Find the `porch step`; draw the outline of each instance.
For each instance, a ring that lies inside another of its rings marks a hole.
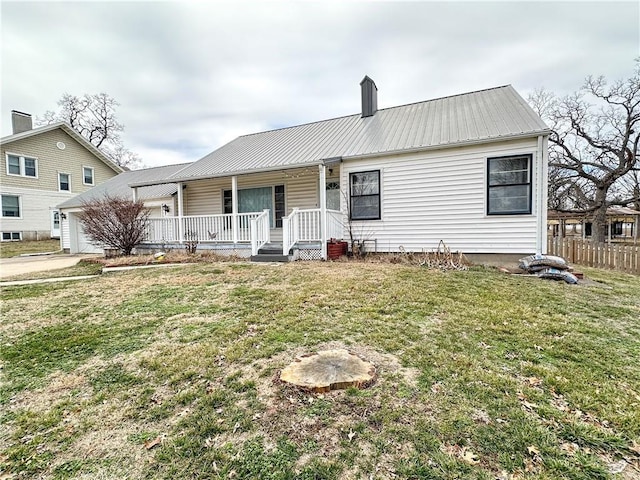
[[[258,253],[258,255],[254,255],[249,258],[253,262],[279,262],[284,263],[292,261],[292,256],[288,255],[282,255],[281,250],[279,254]]]
[[[262,246],[258,251],[258,255],[254,255],[249,258],[253,262],[289,262],[293,259],[291,255],[283,255],[283,247],[282,243],[268,243]]]

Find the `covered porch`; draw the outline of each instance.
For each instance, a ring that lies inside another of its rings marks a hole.
[[[199,249],[213,250],[221,254],[246,257],[258,255],[263,248],[273,251],[277,249],[283,255],[295,259],[327,259],[327,242],[331,239],[342,239],[344,235],[344,215],[340,210],[339,168],[320,165],[303,169],[207,179],[179,183],[173,204],[166,208],[162,217],[149,218],[142,248],[177,248],[189,243],[196,244]]]

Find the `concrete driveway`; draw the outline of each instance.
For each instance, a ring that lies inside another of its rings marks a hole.
[[[76,255],[63,254],[59,255],[49,255],[1,258],[0,261],[0,281],[8,277],[29,273],[67,268],[75,265],[84,258],[96,257],[100,255]]]

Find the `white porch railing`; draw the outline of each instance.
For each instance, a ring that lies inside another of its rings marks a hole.
[[[262,213],[255,218],[251,220],[251,237],[252,255],[257,255],[260,248],[270,241],[270,209],[265,209]]]
[[[234,225],[234,214],[224,214],[218,215],[153,218],[148,218],[144,243],[179,243],[185,241],[195,241],[203,243],[250,243],[253,256],[262,246],[270,241],[270,210],[237,214]],[[283,254],[288,255],[289,249],[300,242],[322,242],[332,238],[342,239],[344,235],[343,213],[336,210],[327,210],[327,232],[323,236],[321,209],[294,209],[290,215],[282,218]],[[179,238],[182,231],[184,238]]]
[[[289,216],[283,218],[283,254],[287,255],[289,251],[296,243],[305,241],[312,242],[323,242],[321,215],[321,209],[306,209],[302,210],[295,208]],[[343,235],[343,231],[342,212],[334,210],[327,210],[327,233],[324,240],[332,238],[342,239]]]
[[[236,238],[234,238],[234,227],[233,214],[225,214],[217,215],[153,218],[148,219],[144,242],[149,243],[174,243],[189,240],[204,242],[247,243],[251,242],[251,221],[263,215],[265,212],[238,213],[236,221]],[[180,238],[180,219],[182,223],[182,229],[185,238]]]

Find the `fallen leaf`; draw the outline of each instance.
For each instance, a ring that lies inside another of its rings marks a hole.
[[[526,380],[528,380],[529,385],[534,386],[540,386],[542,383],[542,379],[535,377],[530,377]]]
[[[527,450],[530,455],[539,455],[540,453],[539,449],[536,447],[532,445],[527,447]]]
[[[628,449],[636,453],[640,454],[640,444],[635,441],[632,441],[632,446]]]
[[[144,447],[148,450],[149,450],[162,443],[163,437],[164,436],[159,436],[155,438],[155,439],[144,442]]]

